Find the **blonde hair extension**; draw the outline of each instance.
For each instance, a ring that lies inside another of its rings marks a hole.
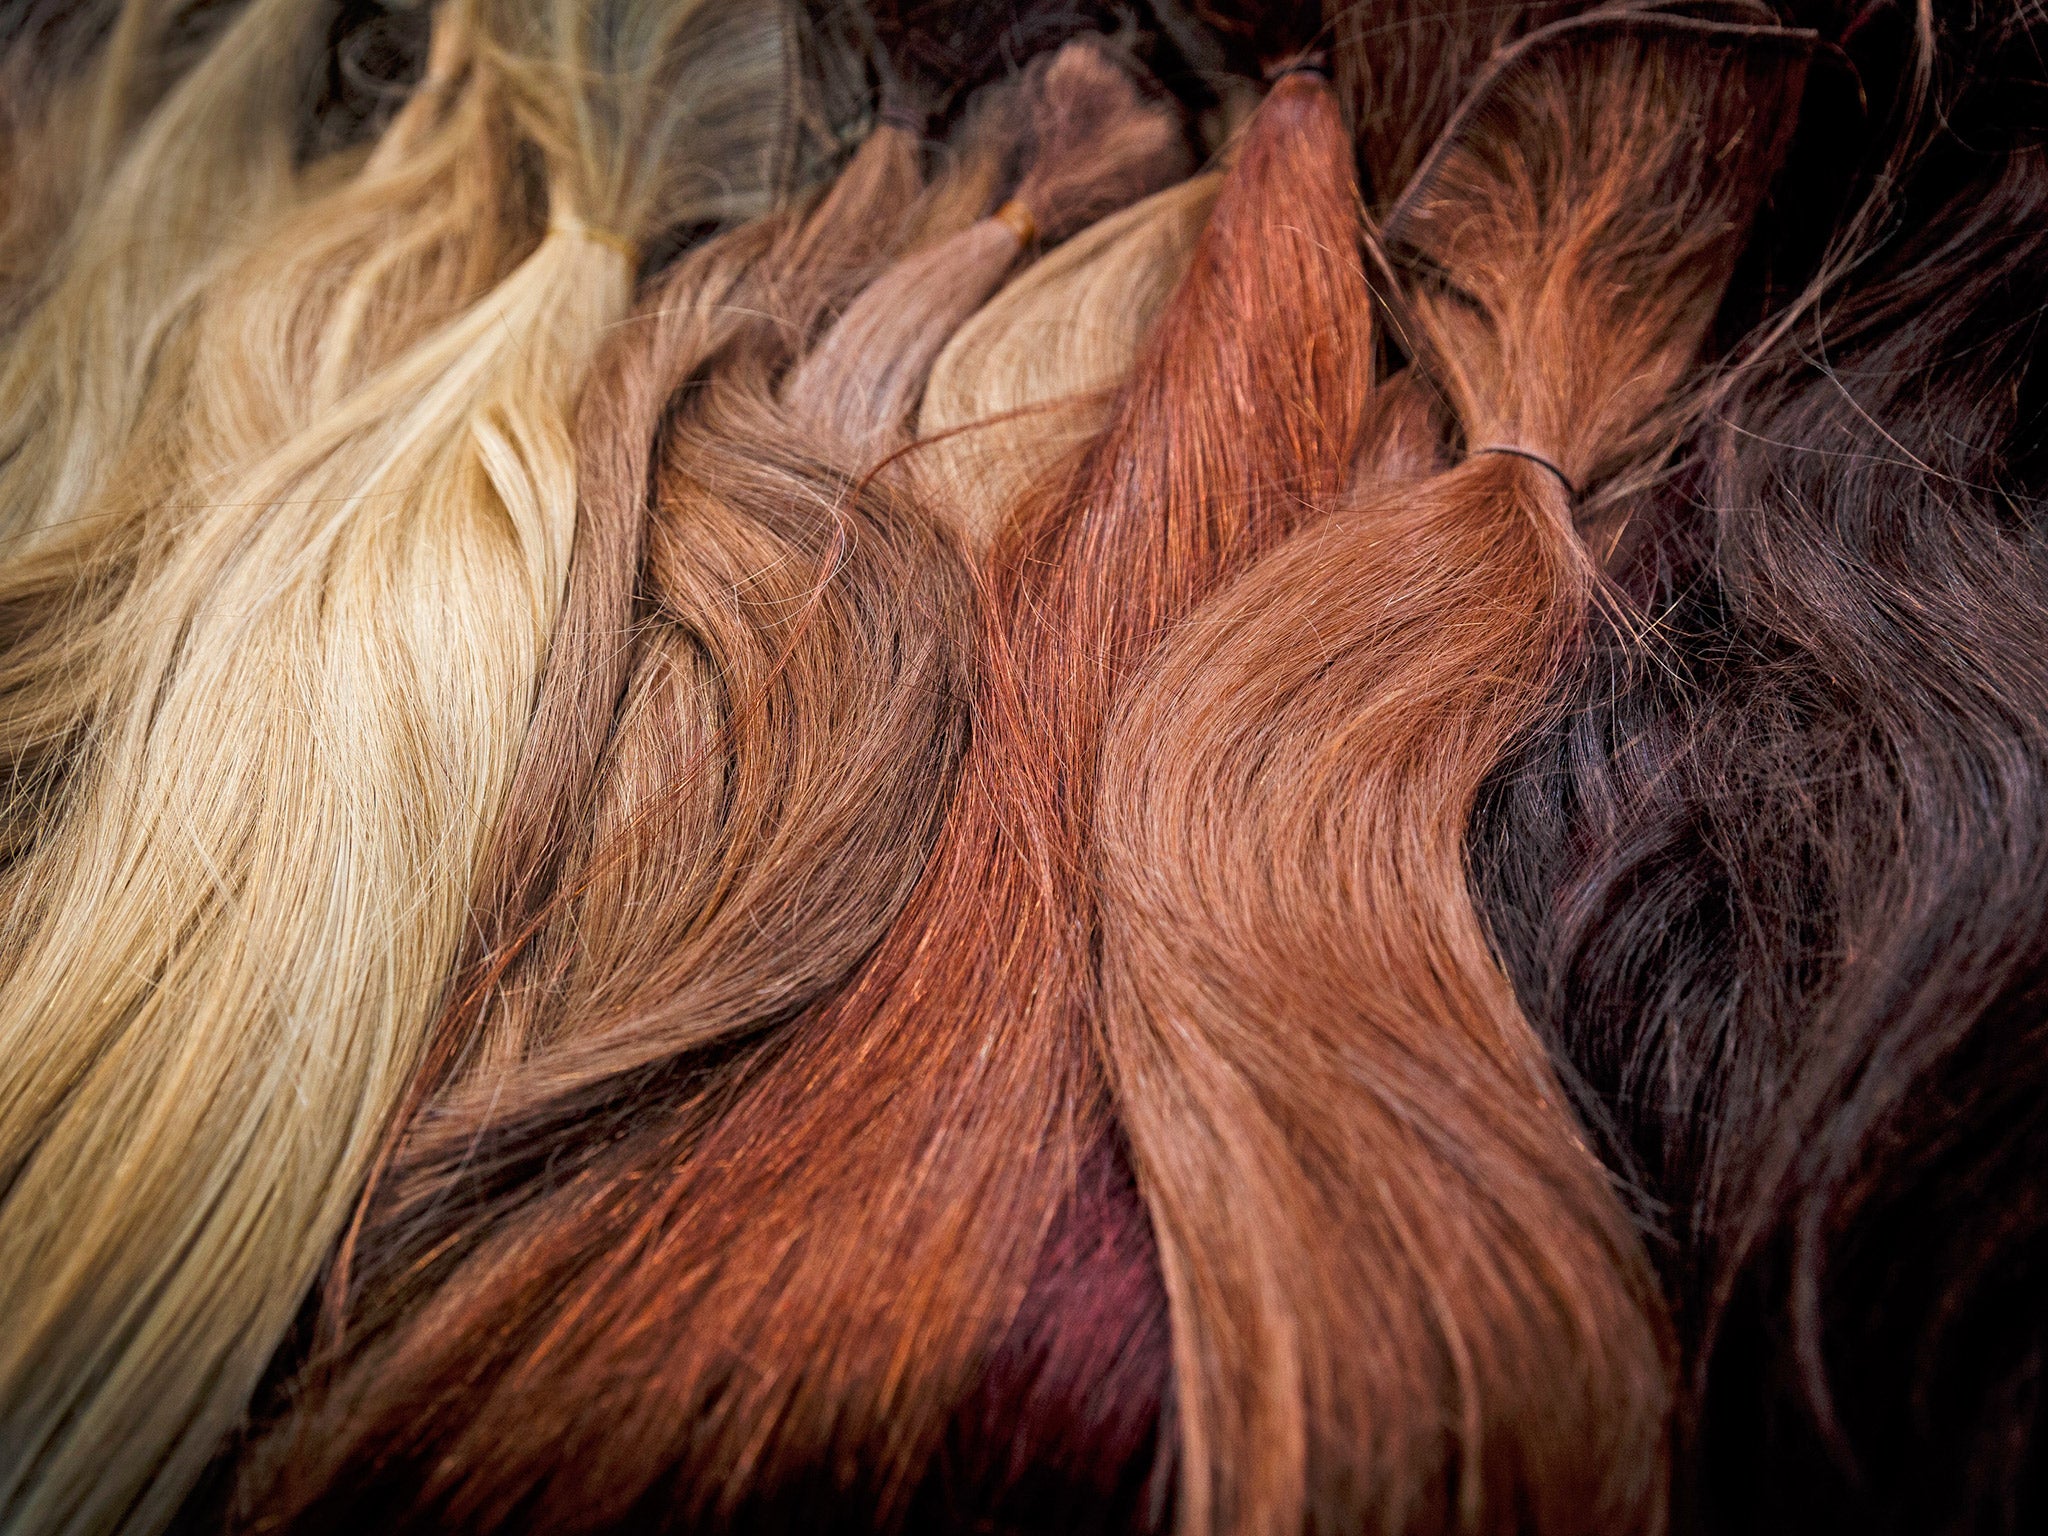
[[[341,1224],[438,1006],[476,863],[510,778],[562,592],[577,497],[568,416],[601,334],[625,314],[637,245],[669,226],[739,216],[765,206],[787,145],[790,16],[783,10],[667,0],[450,0],[465,10],[473,67],[546,171],[547,233],[492,290],[370,368],[314,366],[311,420],[231,474],[209,475],[160,566],[139,571],[121,601],[120,646],[74,805],[19,872],[0,992],[0,1267],[12,1314],[0,1344],[0,1501],[8,1534],[161,1527],[242,1406]],[[353,356],[376,312],[340,295],[315,357]],[[251,321],[296,294],[245,293]],[[256,0],[237,27],[278,7]]]
[[[272,237],[253,251],[218,262],[218,276],[157,364],[155,381],[107,486],[75,518],[0,566],[0,759],[0,904],[37,899],[21,855],[49,836],[95,748],[92,721],[118,691],[137,652],[134,611],[123,606],[139,573],[163,568],[223,485],[429,331],[480,298],[532,249],[546,218],[515,165],[509,120],[488,89],[447,90],[470,79],[462,9],[450,7],[435,30],[428,73],[358,177],[280,217]],[[0,936],[0,975],[9,943],[23,931],[19,910]]]
[[[17,0],[0,11],[0,156],[6,180],[0,183],[0,336],[47,287],[49,262],[75,216],[101,191],[147,115],[201,58],[233,15],[234,6],[188,0]]]
[[[60,274],[20,325],[0,363],[0,560],[12,557],[23,535],[64,525],[107,485],[162,360],[225,249],[244,243],[299,196],[294,141],[326,39],[332,0],[251,0],[115,156],[129,75],[166,6],[163,0],[127,0],[89,104],[85,175],[98,183],[51,258]]]

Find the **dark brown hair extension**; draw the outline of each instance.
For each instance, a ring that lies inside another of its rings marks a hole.
[[[1016,1310],[1100,1112],[1087,1046],[1085,955],[1073,946],[1084,921],[1056,773],[1086,774],[1089,738],[1124,656],[1287,521],[1303,497],[1341,484],[1366,383],[1366,295],[1355,257],[1346,145],[1325,88],[1302,77],[1281,84],[1249,132],[1203,249],[1105,436],[1042,499],[1000,565],[999,672],[982,690],[968,777],[925,885],[850,995],[782,1029],[774,1054],[713,1119],[615,1120],[617,1139],[476,1263],[475,1282],[430,1301],[399,1347],[366,1362],[359,1379],[395,1406],[457,1414],[462,1439],[408,1473],[402,1461],[429,1453],[416,1425],[360,1436],[361,1456],[325,1518],[346,1521],[344,1488],[382,1514],[385,1495],[363,1483],[384,1457],[389,1487],[414,1521],[469,1526],[511,1515],[548,1529],[589,1529],[630,1517],[650,1529],[901,1524],[940,1444]],[[1242,389],[1273,404],[1249,433],[1227,404]],[[1211,398],[1231,417],[1187,427],[1183,394]],[[1045,760],[1038,723],[1060,725],[1063,765]],[[364,1422],[337,1401],[336,1430]],[[1293,217],[1276,225],[1269,210],[1283,197]],[[544,1444],[547,1467],[518,1453]]]
[[[1102,892],[1102,1036],[1174,1304],[1184,1530],[1659,1531],[1665,1522],[1666,1335],[1652,1270],[1507,986],[1466,889],[1461,843],[1474,796],[1493,763],[1532,727],[1596,590],[1572,521],[1576,495],[1647,451],[1706,329],[1772,168],[1800,92],[1808,37],[1667,18],[1602,16],[1543,29],[1496,61],[1394,211],[1387,238],[1408,277],[1403,326],[1466,433],[1467,459],[1426,482],[1352,500],[1290,538],[1189,619],[1122,706],[1104,749],[1096,837]]]
[[[1616,576],[1640,606],[1606,630],[1558,695],[1559,721],[1494,779],[1472,835],[1476,881],[1525,1003],[1609,1119],[1613,1154],[1667,1211],[1670,1281],[1691,1369],[1684,1499],[1705,1531],[2019,1532],[2038,1528],[2048,1507],[2041,1390],[2048,1365],[2048,1135],[2042,1067],[2048,1005],[2048,676],[2040,640],[2048,615],[2048,378],[2041,365],[2040,265],[2048,248],[2041,7],[1943,8],[1930,116],[1844,281],[1730,392],[1721,420],[1701,427],[1677,485],[1635,507],[1636,539]]]

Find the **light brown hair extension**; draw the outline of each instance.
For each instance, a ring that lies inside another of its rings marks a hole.
[[[872,435],[868,420],[875,412],[904,418],[888,425],[907,425],[938,352],[966,319],[982,306],[1029,249],[1057,244],[1080,228],[1185,174],[1187,155],[1180,127],[1169,110],[1140,110],[1137,84],[1103,47],[1077,39],[1035,67],[1030,97],[1033,150],[1030,164],[1014,193],[995,213],[899,264],[855,299],[830,336],[801,363],[785,390],[790,407],[853,440]]]
[[[469,152],[533,165],[545,180],[547,230],[484,295],[436,315],[473,270],[439,254],[520,239],[472,208],[475,227],[409,242],[402,226],[363,238],[349,282],[206,291],[238,356],[285,359],[286,397],[317,408],[241,462],[185,466],[167,548],[123,592],[72,802],[16,869],[0,965],[0,1271],[10,1278],[10,1328],[0,1335],[0,1493],[15,1532],[162,1524],[236,1416],[336,1236],[438,1009],[476,862],[509,780],[562,587],[576,500],[568,416],[592,349],[624,309],[634,264],[624,248],[672,222],[732,207],[734,185],[766,195],[762,160],[785,132],[786,28],[782,14],[643,0],[548,5],[463,0],[476,87],[496,103]],[[363,174],[412,193],[407,167],[476,122],[454,109],[413,145]],[[266,420],[270,377],[255,363],[207,382],[253,396],[236,422]],[[396,274],[435,295],[397,330],[375,295]],[[394,197],[394,223],[440,212]],[[322,318],[302,330],[294,306],[309,296]]]
[[[1796,111],[1808,38],[1666,18],[1607,16],[1538,32],[1495,62],[1395,210],[1387,236],[1407,278],[1402,333],[1450,401],[1469,454],[1454,470],[1336,504],[1191,617],[1120,709],[1104,751],[1096,833],[1103,893],[1103,1041],[1173,1301],[1183,1442],[1182,1529],[1190,1531],[1660,1531],[1666,1519],[1667,1338],[1648,1260],[1501,973],[1467,889],[1462,842],[1479,783],[1539,714],[1597,590],[1595,568],[1572,526],[1578,491],[1621,470],[1659,441]]]
[[[1185,273],[1220,186],[1218,174],[1192,177],[1094,225],[1010,283],[951,339],[932,368],[918,420],[919,445],[910,462],[928,486],[934,503],[960,514],[963,531],[978,548],[993,541],[1001,518],[1033,483],[1102,428],[1116,388],[1128,373],[1154,321]]]

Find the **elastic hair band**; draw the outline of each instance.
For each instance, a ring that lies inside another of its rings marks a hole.
[[[637,267],[639,254],[636,246],[622,237],[589,225],[576,218],[565,216],[551,220],[548,229],[549,236],[562,236],[586,241],[612,249],[623,256],[630,267]]]
[[[1276,85],[1282,80],[1292,75],[1307,74],[1327,82],[1330,78],[1327,53],[1319,50],[1313,50],[1268,64],[1264,70],[1264,77],[1269,85]]]
[[[875,120],[876,127],[895,127],[918,137],[923,137],[926,121],[925,114],[917,108],[903,104],[889,103],[882,106],[877,113]]]
[[[1007,226],[1016,236],[1021,247],[1029,248],[1037,238],[1039,230],[1034,217],[1028,206],[1014,199],[1007,201],[995,210],[991,217]]]
[[[1471,455],[1488,454],[1507,455],[1527,460],[1539,466],[1555,477],[1571,498],[1578,499],[1580,491],[1558,466],[1547,458],[1525,449],[1503,445],[1486,445],[1470,449]]]

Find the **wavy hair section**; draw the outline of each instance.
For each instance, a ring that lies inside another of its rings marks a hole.
[[[1559,683],[1556,722],[1494,777],[1472,836],[1475,879],[1525,1005],[1604,1112],[1611,1156],[1657,1200],[1688,1368],[1682,1493],[1706,1530],[1788,1530],[1843,1520],[1875,1531],[2020,1531],[2039,1518],[2042,1205],[2038,1068],[2042,1014],[2043,747],[2040,303],[2027,280],[2048,229],[2040,182],[2040,120],[2015,87],[2038,76],[2041,12],[1944,13],[1928,120],[1903,126],[1902,171],[1810,321],[1778,339],[1695,434],[1675,485],[1638,502],[1614,575],[1635,606],[1596,634],[1582,669]]]
[[[975,602],[958,549],[897,474],[857,468],[900,445],[930,358],[959,314],[954,298],[881,334],[888,312],[856,300],[808,351],[812,358],[857,347],[868,368],[802,367],[799,348],[889,227],[948,247],[933,210],[969,206],[946,188],[909,207],[905,133],[885,124],[807,221],[762,247],[724,339],[686,379],[670,359],[631,417],[588,417],[593,454],[659,441],[656,497],[643,557],[641,610],[607,740],[583,732],[579,760],[593,764],[586,834],[565,825],[526,840],[528,869],[553,861],[556,894],[489,964],[489,995],[466,1076],[418,1116],[361,1242],[366,1298],[393,1275],[398,1298],[419,1287],[408,1253],[425,1256],[437,1285],[382,1336],[359,1337],[357,1357],[285,1432],[244,1501],[259,1527],[353,1528],[365,1518],[445,1528],[496,1528],[507,1518],[555,1530],[694,1517],[711,1486],[659,1514],[696,1451],[678,1435],[664,1359],[682,1345],[660,1300],[635,1313],[647,1351],[627,1378],[610,1366],[611,1336],[536,1349],[576,1313],[638,1307],[636,1284],[663,1296],[686,1277],[647,1272],[648,1254],[618,1222],[620,1192],[656,1188],[789,1017],[840,987],[909,895],[945,813],[966,722]],[[1065,177],[1098,199],[1087,164],[1121,175],[1131,118],[1160,118],[1094,44],[1076,44],[1024,81],[1040,124],[1076,108],[1112,142],[1037,132],[1020,191]],[[529,1433],[571,1403],[595,1391],[619,1433],[596,1482],[560,1460],[556,1431]],[[915,251],[865,289],[903,295],[902,272],[933,270]],[[477,1320],[487,1316],[501,1348],[486,1365],[476,1357]],[[591,697],[570,651],[561,696]],[[1049,225],[1074,202],[1054,194],[1039,205]],[[958,173],[987,184],[972,143]],[[616,355],[628,379],[645,366],[637,348]],[[561,804],[559,784],[524,803]],[[448,1223],[448,1196],[471,1202]]]
[[[1182,1530],[1661,1530],[1665,1519],[1668,1356],[1659,1294],[1640,1242],[1515,1003],[1466,888],[1462,838],[1481,781],[1540,715],[1596,591],[1567,490],[1619,472],[1642,451],[1693,360],[1781,144],[1755,125],[1780,122],[1798,101],[1806,39],[1667,19],[1603,18],[1541,31],[1495,62],[1394,212],[1386,237],[1407,279],[1399,323],[1463,429],[1469,455],[1450,471],[1338,502],[1187,618],[1119,708],[1104,748],[1095,833],[1102,902],[1102,1039],[1173,1301],[1182,1446]],[[1402,459],[1417,395],[1385,396],[1388,456]]]
[[[1046,1057],[1089,1071],[1085,1032],[1004,1020],[1012,1001],[995,998],[969,1031],[943,988],[894,987],[905,956],[937,952],[919,937],[941,892],[957,892],[947,938],[968,966],[1007,965],[1013,917],[1036,950],[1046,929],[1030,867],[1000,843],[1011,813],[988,792],[1019,793],[1003,770],[1030,739],[1011,735],[1002,760],[972,767],[920,893],[847,997],[797,1016],[712,1111],[621,1142],[553,1199],[551,1216],[490,1256],[503,1317],[535,1316],[531,1338],[512,1338],[486,1398],[457,1396],[474,1448],[447,1483],[428,1485],[429,1518],[481,1524],[506,1511],[572,1529],[632,1517],[710,1528],[799,1519],[798,1510],[886,1523],[909,1518],[931,1465],[1030,1286],[1044,1235],[1074,1187],[1071,1161],[1039,1187],[1037,1128],[1077,1112],[1045,1097],[1063,1086]],[[1313,236],[1347,229],[1343,139],[1321,88],[1292,83],[1239,159],[1247,184],[1178,303],[1190,323],[1248,290],[1263,313],[1337,293],[1363,324],[1363,278]],[[1164,407],[1164,370],[1208,371],[1214,327],[1160,324],[1157,363],[1133,394],[1113,452],[1085,472],[1114,487],[1133,463],[1161,464],[1147,431]],[[572,1410],[552,1431],[577,1435],[634,1424],[545,1471],[491,1472],[485,1456],[505,1425],[543,1405],[588,1402],[595,1391],[604,1411]],[[1278,276],[1263,282],[1262,201],[1312,174],[1324,179],[1330,227],[1284,242]],[[1287,359],[1265,365],[1292,392],[1326,391],[1289,421],[1316,423],[1364,377],[1340,350],[1314,368]],[[916,1031],[884,1026],[870,1012],[890,997],[921,1010]],[[980,867],[995,858],[1009,908],[990,917]],[[771,1347],[786,1366],[772,1373],[734,1373],[735,1347],[760,1360]],[[454,1369],[463,1329],[451,1308],[435,1351]],[[562,1278],[589,1264],[573,1310],[555,1311]],[[1062,480],[1057,506],[1107,510]],[[1219,473],[1236,485],[1245,472],[1226,438]],[[1105,516],[1141,550],[1152,542],[1132,519]],[[1095,565],[1077,554],[1060,565],[1077,581]],[[1031,641],[1047,669],[1057,653],[1049,635]],[[1328,446],[1332,465],[1348,463],[1348,441]],[[1000,1022],[1008,1039],[984,1047],[984,1030]],[[973,751],[995,750],[978,719]],[[848,1244],[882,1262],[842,1261]],[[906,1276],[914,1280],[919,1305],[904,1309]],[[743,1448],[747,1477],[726,1476]],[[1015,572],[1045,568],[1020,552]],[[959,846],[961,815],[977,830]],[[877,1170],[908,1169],[908,1185]],[[1023,987],[1028,958],[1009,978]]]

